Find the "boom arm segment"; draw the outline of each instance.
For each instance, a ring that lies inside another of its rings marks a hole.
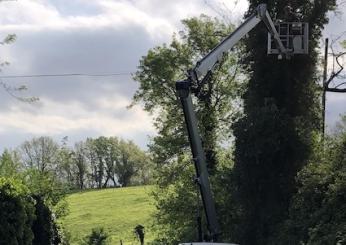
[[[267,10],[266,4],[261,4],[256,8],[256,12],[253,14],[243,23],[225,39],[212,50],[203,58],[198,62],[193,70],[196,74],[196,78],[203,78],[208,72],[213,70],[215,66],[220,62],[225,53],[232,49],[238,42],[258,24],[262,21],[264,22],[268,30],[272,35],[282,54],[287,52],[279,37],[279,35],[271,18]]]
[[[183,109],[185,120],[187,127],[188,134],[196,172],[197,173],[196,180],[199,186],[207,222],[209,233],[210,231],[210,239],[213,241],[217,241],[217,237],[220,233],[219,224],[218,224],[215,206],[212,194],[210,189],[209,176],[207,168],[206,159],[198,129],[197,123],[197,119],[195,113],[190,93],[189,83],[183,82],[176,82],[176,88],[179,94]]]

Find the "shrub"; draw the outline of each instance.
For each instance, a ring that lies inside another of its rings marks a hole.
[[[91,234],[87,236],[86,236],[85,240],[85,244],[88,245],[105,245],[107,244],[107,240],[109,235],[104,231],[104,228],[93,228]]]
[[[33,233],[31,227],[35,219],[35,206],[34,208],[35,201],[30,196],[29,190],[20,182],[11,178],[0,177],[0,244],[12,245],[31,245],[33,238]]]

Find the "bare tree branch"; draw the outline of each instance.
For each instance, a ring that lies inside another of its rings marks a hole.
[[[342,85],[346,85],[346,82],[344,82],[340,84],[335,87],[336,88],[338,88],[342,86]]]
[[[341,86],[346,84],[346,82],[343,82],[332,87],[330,87],[331,82],[332,82],[337,78],[342,78],[340,79],[346,78],[340,74],[344,71],[344,66],[340,60],[342,58],[346,55],[346,52],[335,53],[334,49],[334,45],[346,32],[343,32],[343,33],[333,40],[330,47],[332,51],[333,58],[333,70],[328,80],[324,82],[323,87],[324,91],[330,92],[345,93],[346,93],[346,88],[340,88]],[[335,66],[338,66],[337,71],[335,71]]]
[[[217,3],[214,1],[203,0],[204,4],[209,8],[215,13],[219,16],[220,16],[222,20],[229,24],[233,23],[232,22],[231,17],[235,11],[239,3],[239,0],[234,0],[232,9],[229,8],[224,2],[220,3]]]
[[[345,93],[346,93],[346,87],[345,89],[333,88],[326,88],[326,91],[329,92]]]

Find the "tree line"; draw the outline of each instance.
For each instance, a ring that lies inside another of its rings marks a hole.
[[[49,172],[54,174],[57,180],[66,185],[71,189],[104,188],[109,187],[117,187],[133,185],[145,185],[151,183],[152,179],[152,163],[148,154],[139,148],[135,143],[114,137],[106,137],[102,136],[94,139],[90,138],[77,143],[72,147],[67,146],[67,137],[59,144],[49,137],[43,136],[23,142],[16,150],[11,151],[5,150],[1,157],[0,172],[14,172],[29,169],[33,169],[41,173]],[[11,164],[6,160],[4,159],[11,159]]]

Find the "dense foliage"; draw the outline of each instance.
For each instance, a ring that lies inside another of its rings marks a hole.
[[[1,224],[1,228],[0,237],[8,238],[5,244],[63,244],[65,242],[61,228],[55,218],[65,215],[67,211],[63,199],[66,192],[61,184],[52,173],[31,168],[25,168],[21,163],[16,152],[5,151],[0,158],[0,169],[2,184],[2,188],[7,188],[0,192],[0,204],[3,208],[2,211],[6,212],[9,217],[3,217]],[[21,241],[12,233],[18,231],[18,236],[22,236],[22,224],[16,221],[16,219],[26,223],[25,230],[25,236]],[[24,211],[28,214],[22,215],[23,211],[19,208],[28,209],[28,206],[30,209]],[[18,210],[9,210],[8,206],[11,207]],[[21,201],[24,207],[20,207],[19,201]],[[12,196],[8,196],[10,192]],[[10,231],[8,227],[12,227]]]
[[[13,245],[31,245],[34,235],[31,228],[35,219],[35,203],[33,199],[30,195],[29,189],[19,181],[12,178],[8,178],[0,177],[0,244]]]
[[[338,131],[327,139],[319,154],[300,172],[297,179],[299,189],[292,201],[289,218],[285,223],[283,231],[280,237],[282,241],[289,241],[293,244],[306,244],[310,245],[335,244],[346,244],[346,229],[346,199],[346,115],[342,120]],[[283,242],[275,244],[285,244]]]
[[[246,55],[243,60],[243,64],[249,75],[249,81],[244,98],[244,115],[233,127],[235,138],[235,166],[232,174],[236,188],[235,195],[239,205],[241,223],[235,233],[236,241],[242,244],[269,244],[269,240],[279,232],[279,224],[288,217],[288,206],[293,195],[297,190],[295,180],[298,171],[307,164],[318,138],[317,136],[321,126],[317,80],[318,76],[316,69],[318,60],[318,45],[323,27],[328,21],[326,15],[328,11],[335,8],[335,0],[321,1],[298,1],[270,0],[266,2],[271,16],[286,21],[297,21],[308,22],[310,27],[309,46],[309,55],[297,55],[288,59],[278,60],[276,56],[270,56],[266,55],[267,30],[263,24],[251,32],[245,43],[245,51]],[[251,0],[248,13],[252,13],[260,1]]]
[[[156,174],[157,188],[153,193],[158,211],[156,215],[156,226],[159,240],[165,244],[175,244],[181,241],[196,240],[197,235],[196,224],[196,216],[198,212],[204,215],[198,206],[197,190],[193,180],[195,175],[193,166],[181,107],[175,89],[175,81],[185,79],[186,70],[189,69],[224,37],[229,33],[232,27],[224,24],[217,20],[204,16],[183,20],[184,29],[179,36],[173,36],[173,40],[169,45],[165,44],[149,50],[146,56],[142,57],[138,70],[134,78],[139,82],[139,88],[134,97],[134,103],[143,101],[145,110],[152,112],[155,116],[155,125],[159,134],[152,141],[149,146],[156,165]],[[229,130],[230,124],[238,111],[240,90],[242,86],[239,77],[239,68],[236,64],[236,55],[228,55],[222,62],[211,78],[199,89],[193,91],[195,106],[199,122],[199,126],[210,172],[215,176],[219,175],[220,163],[220,156],[225,151],[222,146],[231,139]],[[222,165],[230,165],[232,160],[228,159]]]
[[[54,218],[54,216],[49,206],[45,203],[43,198],[39,196],[34,196],[35,202],[35,214],[36,218],[32,226],[32,230],[34,235],[33,244],[38,245],[58,245],[62,244],[63,240],[59,233],[58,225]]]

